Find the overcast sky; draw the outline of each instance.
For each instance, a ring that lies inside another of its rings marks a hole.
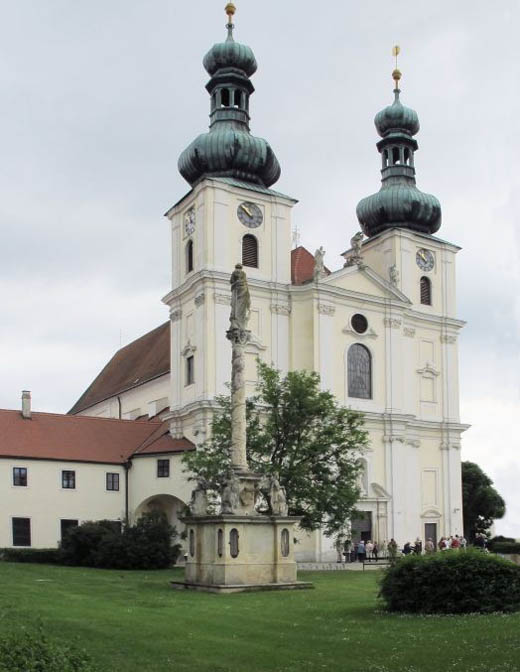
[[[16,0],[0,0],[0,294],[0,408],[19,408],[21,389],[32,389],[35,410],[66,412],[118,348],[169,319],[161,299],[169,290],[169,234],[163,213],[189,189],[176,170],[178,154],[207,126],[209,105],[201,59],[212,44],[225,38],[224,0]],[[328,267],[338,268],[351,236],[358,228],[354,209],[359,199],[379,189],[380,163],[372,117],[392,100],[392,44],[401,44],[402,101],[418,111],[421,124],[416,165],[419,187],[441,199],[444,221],[438,235],[463,247],[458,256],[459,317],[469,321],[460,339],[461,419],[473,426],[464,436],[463,458],[479,462],[508,502],[508,515],[496,525],[499,532],[520,538],[520,274],[519,270],[520,152],[520,3],[516,0],[439,0],[431,2],[389,0],[309,2],[305,0],[237,0],[236,39],[252,46],[259,64],[251,106],[253,134],[268,138],[283,168],[276,188],[301,200],[293,213],[303,244],[312,250],[323,244]]]

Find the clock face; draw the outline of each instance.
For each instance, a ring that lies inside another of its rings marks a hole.
[[[185,213],[184,218],[184,228],[186,236],[190,236],[195,230],[195,211],[193,207]]]
[[[430,271],[433,269],[435,262],[433,253],[431,251],[424,249],[419,249],[416,254],[416,262],[420,269],[424,271]]]
[[[238,206],[237,213],[239,219],[243,225],[249,228],[257,228],[262,224],[263,216],[261,209],[255,204],[251,202],[243,202]]]

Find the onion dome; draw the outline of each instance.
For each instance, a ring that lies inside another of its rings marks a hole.
[[[421,192],[416,186],[414,160],[414,154],[419,147],[413,136],[418,132],[420,127],[417,112],[401,104],[398,84],[401,77],[400,70],[393,71],[395,101],[376,115],[374,122],[378,133],[382,138],[376,145],[382,157],[382,186],[378,192],[361,200],[357,207],[357,217],[363,231],[369,238],[389,228],[406,228],[422,233],[433,234],[441,227],[441,205],[435,196]]]
[[[180,173],[192,186],[205,177],[231,177],[268,187],[277,181],[281,172],[277,158],[266,140],[252,136],[249,127],[249,98],[255,89],[249,78],[254,74],[257,68],[256,60],[250,47],[234,42],[232,18],[236,10],[232,3],[228,3],[226,10],[228,16],[227,41],[213,45],[204,58],[203,64],[211,78],[206,87],[211,99],[209,132],[198,136],[180,155],[178,165]]]
[[[374,122],[378,133],[381,137],[385,137],[389,133],[398,130],[411,136],[415,135],[419,131],[420,127],[418,115],[416,111],[403,105],[400,101],[399,97],[400,89],[394,89],[395,99],[393,103],[382,110],[375,117]]]
[[[208,51],[203,60],[203,66],[211,77],[219,70],[225,68],[236,68],[243,71],[247,77],[251,77],[256,71],[258,66],[252,49],[248,46],[235,42],[231,32],[226,41],[222,43],[217,43]]]

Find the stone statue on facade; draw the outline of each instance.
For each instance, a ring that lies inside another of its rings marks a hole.
[[[269,489],[269,494],[272,513],[277,516],[288,516],[288,507],[285,489],[280,484],[276,476],[272,476],[270,480]]]
[[[236,264],[235,269],[231,275],[230,280],[232,294],[231,299],[230,330],[237,329],[243,331],[247,329],[250,311],[250,295],[246,275],[241,264]]]
[[[347,259],[344,265],[345,267],[349,267],[355,265],[361,266],[363,262],[361,254],[362,242],[364,235],[360,230],[352,237],[350,242],[352,253]]]
[[[316,281],[322,278],[326,275],[324,263],[325,250],[322,245],[315,251],[314,260],[314,264],[313,279]]]
[[[394,263],[393,265],[389,267],[389,275],[390,283],[395,286],[398,284],[400,275],[396,265]]]

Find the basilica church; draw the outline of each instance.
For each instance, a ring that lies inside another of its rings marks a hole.
[[[297,200],[273,188],[282,172],[274,151],[266,140],[252,136],[249,125],[257,64],[251,48],[235,40],[233,4],[228,5],[227,37],[208,51],[202,62],[208,74],[209,130],[195,138],[181,154],[177,166],[190,188],[165,214],[171,231],[171,291],[162,299],[170,314],[166,322],[118,351],[65,416],[53,416],[56,427],[74,422],[82,448],[80,458],[65,446],[54,459],[80,483],[80,469],[98,468],[125,481],[126,493],[105,508],[92,485],[85,491],[80,510],[64,509],[70,504],[45,502],[47,517],[76,522],[97,517],[122,518],[159,505],[175,524],[191,490],[181,465],[182,452],[199,447],[209,435],[217,395],[224,394],[231,374],[231,345],[226,338],[231,300],[229,277],[236,263],[243,263],[251,294],[250,339],[246,347],[246,378],[249,394],[255,390],[257,357],[283,371],[302,369],[318,371],[323,389],[330,390],[342,404],[363,412],[371,443],[364,456],[358,520],[351,522],[356,535],[367,539],[409,541],[462,533],[462,511],[460,441],[465,428],[459,417],[457,336],[464,323],[456,317],[455,262],[459,247],[437,236],[441,223],[441,206],[436,197],[417,189],[415,162],[419,124],[417,112],[401,103],[400,72],[394,69],[394,100],[374,117],[381,173],[380,191],[361,199],[356,211],[361,231],[353,238],[351,248],[343,253],[344,267],[332,272],[325,268],[321,249],[312,254],[302,246],[293,247],[291,216]],[[335,560],[333,541],[318,533],[302,534],[295,554],[298,560]],[[35,448],[9,455],[0,446],[0,470],[10,480],[17,469],[35,470],[40,456]],[[88,433],[104,435],[109,422],[118,448],[89,448]],[[55,545],[64,526],[53,523],[39,545]],[[22,521],[21,488],[16,488],[17,506],[7,503],[2,509]],[[15,445],[19,425],[48,414],[33,414],[10,419]],[[31,506],[39,508],[37,486],[31,494]],[[16,545],[9,534],[0,546]],[[99,477],[89,472],[89,484]]]

